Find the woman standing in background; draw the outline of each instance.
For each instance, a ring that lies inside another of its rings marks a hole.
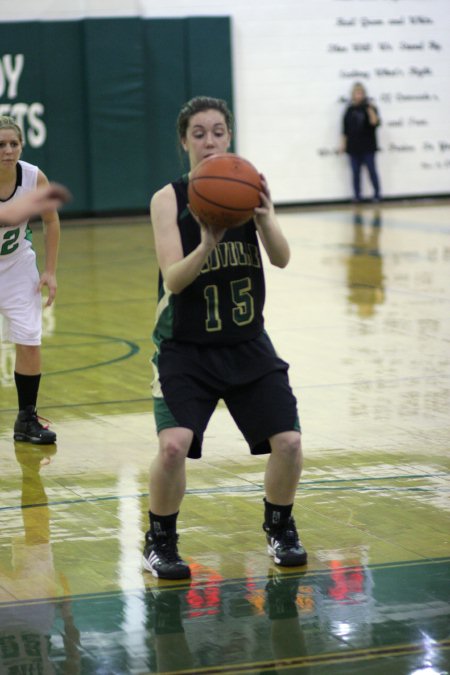
[[[380,202],[380,184],[375,163],[375,154],[377,150],[376,129],[381,122],[377,109],[369,100],[365,88],[361,83],[357,82],[353,86],[351,94],[351,102],[345,112],[343,117],[341,151],[349,155],[352,173],[354,201],[361,202],[361,169],[364,164],[367,168],[374,192],[373,201]]]

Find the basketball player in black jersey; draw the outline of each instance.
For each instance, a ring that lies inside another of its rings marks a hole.
[[[267,183],[262,175],[261,203],[251,220],[238,228],[228,230],[210,227],[194,218],[189,209],[187,196],[188,174],[160,189],[151,200],[151,218],[160,273],[156,323],[153,338],[157,349],[153,358],[155,373],[153,387],[155,420],[159,439],[159,451],[150,468],[150,527],[146,535],[143,564],[154,576],[169,579],[189,578],[191,570],[178,554],[176,523],[186,484],[185,459],[201,457],[203,434],[219,399],[223,399],[254,455],[269,453],[265,477],[264,523],[269,553],[280,566],[305,565],[308,556],[299,539],[292,513],[292,509],[302,463],[300,426],[296,401],[288,381],[288,364],[278,357],[264,328],[263,312],[265,289],[260,243],[264,248],[271,263],[281,268],[287,265],[290,255],[289,246],[277,222]],[[191,170],[206,157],[228,151],[231,139],[232,118],[224,100],[197,96],[183,106],[177,120],[178,135],[183,149],[188,155]]]

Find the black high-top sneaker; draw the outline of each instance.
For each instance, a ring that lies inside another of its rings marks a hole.
[[[262,525],[266,533],[268,548],[268,552],[273,558],[275,563],[281,566],[298,566],[305,565],[307,561],[307,554],[299,538],[294,519],[291,515],[286,524],[282,529],[272,530],[265,524]]]
[[[153,535],[148,531],[145,537],[145,545],[143,555],[143,568],[150,572],[156,577],[166,579],[185,579],[191,577],[191,572],[189,567],[185,561],[183,561],[179,555],[177,546],[178,536],[176,532],[162,532],[157,535]]]
[[[48,425],[43,426],[39,420],[48,421],[43,418],[38,417],[35,406],[31,405],[22,410],[20,410],[16,419],[14,426],[14,441],[28,442],[36,444],[54,444],[56,441],[56,434],[48,429]]]

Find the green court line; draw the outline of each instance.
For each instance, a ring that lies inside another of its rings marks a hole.
[[[73,332],[67,331],[55,331],[54,335],[67,335],[97,338],[100,340],[93,344],[117,343],[121,343],[128,347],[128,352],[118,357],[88,365],[74,368],[55,371],[46,371],[44,374],[45,377],[83,371],[94,368],[106,366],[132,357],[140,351],[140,347],[136,343],[126,339],[117,337],[98,334]],[[47,406],[45,407],[54,409],[68,407],[68,406]],[[76,407],[83,404],[75,404],[69,407]],[[96,402],[95,404],[85,404],[83,405],[100,405]],[[1,412],[10,412],[10,410],[2,410]],[[61,345],[65,348],[72,345]]]
[[[315,384],[293,387],[302,391],[314,389],[333,389],[337,387],[351,387],[365,385],[394,385],[401,382],[408,382],[427,381],[447,379],[447,376],[438,374],[427,376],[410,376],[393,379],[372,379],[342,382]],[[65,404],[49,404],[44,406],[40,406],[39,410],[51,410],[70,409],[90,407],[148,402],[153,403],[153,396],[128,399],[117,399],[87,402],[81,402]],[[44,373],[45,377],[52,375],[57,375],[85,370],[106,365],[129,358],[141,350],[139,346],[135,343],[117,338],[117,341],[121,341],[133,346],[135,350],[115,359],[69,370],[49,372]],[[13,413],[17,413],[16,408],[5,408],[0,410],[0,414]]]
[[[397,476],[363,477],[315,480],[301,482],[297,489],[298,492],[307,491],[324,490],[339,491],[343,490],[348,491],[356,490],[365,492],[373,491],[442,492],[450,491],[450,487],[402,486],[395,486],[391,487],[381,486],[367,487],[354,484],[370,481],[378,481],[414,480],[449,476],[448,472],[436,472],[438,473],[414,474],[404,474]],[[90,503],[119,500],[148,498],[149,492],[130,495],[114,495],[80,498],[29,504],[0,507],[0,512],[18,510],[48,506],[48,507],[81,503]],[[261,484],[246,484],[241,486],[231,486],[200,488],[187,488],[185,495],[204,495],[215,494],[261,492],[265,487]],[[348,482],[354,485],[332,487],[332,483]]]
[[[86,402],[67,404],[58,404],[60,405],[49,404],[45,406],[39,406],[39,410],[54,410],[100,406],[98,407],[110,405],[138,403],[146,402],[153,403],[153,396],[148,397],[145,397],[133,399],[127,399],[107,400],[91,402]],[[0,409],[0,414],[11,413],[17,414],[17,408],[6,408],[1,410]],[[89,366],[89,368],[95,367],[97,366]],[[124,359],[129,357],[120,357]],[[148,412],[151,413],[150,409]],[[46,376],[45,372],[44,376]]]
[[[177,669],[177,675],[223,675],[237,673],[254,673],[258,675],[262,672],[269,671],[290,670],[295,667],[300,669],[318,666],[326,666],[334,664],[344,664],[400,656],[425,653],[427,648],[421,643],[406,643],[390,646],[370,647],[362,649],[351,649],[341,652],[333,652],[303,656],[258,661],[243,664],[239,663],[220,666],[207,666],[194,669]],[[442,640],[434,642],[433,647],[440,649],[450,649],[450,640]],[[151,671],[148,671],[142,675],[150,675]]]
[[[55,596],[0,602],[0,610],[7,607],[36,605],[48,603],[63,603],[68,597],[72,600],[93,600],[115,598],[123,595],[140,597],[144,593],[154,590],[169,592],[176,592],[188,590],[192,587],[192,580],[179,580],[175,583],[172,581],[158,580],[157,585],[134,589],[101,591],[96,593],[85,593],[71,594],[67,596]],[[450,557],[441,557],[368,564],[363,567],[372,570],[385,570],[427,565],[443,565],[448,566],[450,562]],[[298,569],[294,572],[283,571],[282,578],[298,578],[303,580],[308,576],[326,576],[331,574],[331,569],[314,569],[306,566],[300,570]],[[214,584],[222,586],[246,583],[247,577],[233,577],[229,578],[215,579]],[[212,582],[208,580],[196,580],[196,589],[210,588]],[[260,574],[251,577],[257,583],[266,583],[267,575]],[[338,569],[353,569],[354,566],[343,566]],[[148,577],[152,582],[154,578]]]
[[[395,480],[404,478],[413,479],[417,479],[431,477],[450,476],[450,472],[442,472],[419,474],[408,474],[384,476],[355,477],[349,478],[328,479],[306,480],[301,480],[301,486],[312,484],[346,482],[365,481],[363,482],[379,480]]]
[[[45,377],[83,371],[94,368],[110,365],[113,363],[128,359],[140,351],[139,345],[127,339],[98,334],[66,331],[55,331],[54,335],[66,335],[98,338],[102,341],[108,340],[114,343],[122,343],[128,346],[129,350],[127,353],[116,358],[84,366],[56,371],[45,372]]]

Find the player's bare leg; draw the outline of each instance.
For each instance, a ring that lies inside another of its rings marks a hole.
[[[152,463],[150,473],[150,510],[159,515],[169,515],[178,511],[184,496],[186,484],[186,470],[185,461],[193,436],[192,431],[182,428],[171,428],[173,429],[162,430],[159,435],[159,451]]]
[[[32,376],[35,375],[40,375],[41,371],[41,350],[40,345],[24,345],[16,344],[16,354],[15,369],[19,374]]]
[[[41,372],[41,349],[39,345],[26,345],[16,344],[15,379],[19,402],[19,412],[14,425],[14,440],[36,444],[48,445],[56,443],[56,434],[40,423],[37,413],[36,408]]]
[[[301,436],[299,432],[292,431],[278,434],[270,439],[272,451],[267,463],[265,477],[265,488],[266,492],[265,507],[265,519],[263,527],[266,533],[269,554],[274,558],[275,563],[285,566],[294,566],[306,564],[307,554],[299,539],[294,519],[291,514],[296,492],[302,469],[302,457]]]
[[[188,566],[179,556],[177,546],[178,536],[176,530],[176,522],[180,506],[185,492],[186,482],[186,471],[185,462],[193,437],[192,431],[179,427],[160,431],[159,437],[159,451],[151,466],[150,479],[150,528],[146,534],[143,563],[144,567],[156,577],[172,579],[189,578],[190,570]]]
[[[276,504],[284,505],[293,504],[302,469],[302,458],[301,436],[299,432],[293,431],[274,435],[270,440],[272,451],[267,461],[265,476],[265,485],[266,497],[269,502]]]

